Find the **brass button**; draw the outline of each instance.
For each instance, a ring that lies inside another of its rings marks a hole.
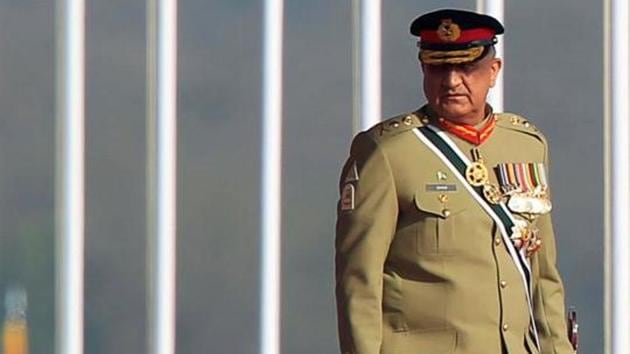
[[[403,123],[408,126],[412,124],[413,121],[411,116],[409,115],[407,116],[403,119]]]
[[[443,209],[442,213],[445,218],[447,218],[451,215],[451,211],[448,209]]]
[[[394,128],[398,128],[400,125],[400,123],[396,121],[394,121],[390,123],[389,126]]]
[[[423,118],[422,121],[422,123],[426,125],[427,123],[428,125],[429,121],[427,118]]]
[[[497,246],[501,245],[502,241],[500,237],[496,237],[494,241],[495,245]]]
[[[511,118],[511,122],[514,126],[515,125],[519,124],[519,118],[515,117],[513,117]]]
[[[507,282],[505,281],[501,281],[500,284],[501,288],[506,288],[507,286]]]
[[[440,195],[439,195],[438,199],[441,203],[445,203],[448,202],[448,195],[442,194]]]
[[[502,328],[504,332],[507,331],[508,331],[509,327],[509,325],[507,324],[503,324]]]
[[[526,121],[522,124],[526,127],[528,128],[532,125],[528,122]]]

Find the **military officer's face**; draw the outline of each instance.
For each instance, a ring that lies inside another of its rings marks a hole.
[[[484,117],[486,99],[489,89],[494,86],[498,74],[501,67],[501,61],[490,52],[486,57],[475,62],[462,64],[449,64],[435,65],[423,64],[422,68],[424,75],[424,90],[428,103],[439,116],[457,122],[473,124],[478,122]]]

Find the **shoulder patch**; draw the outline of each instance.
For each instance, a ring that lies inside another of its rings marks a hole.
[[[352,163],[352,164],[346,173],[345,177],[344,178],[344,183],[354,182],[359,180],[359,176],[358,172],[357,163],[355,159]]]
[[[340,207],[341,211],[345,211],[346,212],[354,210],[355,206],[355,186],[351,183],[346,183],[343,188],[341,194],[340,203]]]
[[[424,125],[428,123],[428,118],[419,112],[413,112],[404,114],[390,118],[376,125],[369,130],[372,136],[378,139],[384,137],[397,135],[401,133]]]

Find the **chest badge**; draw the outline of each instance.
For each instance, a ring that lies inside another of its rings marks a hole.
[[[475,187],[482,187],[482,191],[484,199],[493,204],[498,204],[503,200],[503,195],[500,188],[490,182],[488,169],[485,165],[480,152],[477,148],[472,149],[473,162],[466,168],[465,175],[469,184]]]
[[[498,165],[498,177],[504,194],[509,197],[507,207],[514,212],[527,214],[540,215],[548,213],[552,208],[551,202],[548,193],[548,184],[544,163],[504,163]]]
[[[494,204],[499,204],[502,200],[503,196],[501,192],[498,187],[492,184],[489,183],[484,185],[482,190],[483,192],[484,198],[488,201]]]
[[[475,161],[467,167],[466,172],[466,178],[469,183],[473,186],[478,187],[482,186],[488,182],[488,171],[484,164],[479,161]]]
[[[535,220],[541,215],[548,213],[552,207],[548,192],[548,185],[544,163],[504,163],[497,166],[499,180],[504,194],[509,198],[507,205],[510,210],[523,216],[526,220],[525,226],[517,227],[513,232],[513,240],[516,247],[524,251],[528,258],[538,251],[542,246],[543,242],[538,230],[534,225]]]

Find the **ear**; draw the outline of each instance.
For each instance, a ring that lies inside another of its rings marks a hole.
[[[493,58],[490,67],[490,80],[490,87],[494,87],[500,71],[502,67],[502,60],[499,58]]]

